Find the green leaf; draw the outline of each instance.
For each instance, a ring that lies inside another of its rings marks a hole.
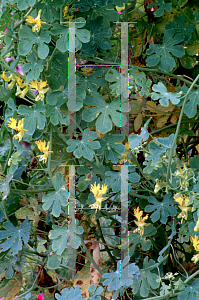
[[[69,152],[73,152],[74,155],[78,158],[82,157],[82,156],[90,160],[92,159],[95,153],[92,149],[98,149],[100,148],[100,144],[99,141],[92,141],[95,140],[97,137],[98,139],[98,134],[95,132],[90,133],[90,129],[88,128],[86,128],[83,133],[82,141],[78,140],[69,139],[67,142],[69,146],[67,147],[67,151]]]
[[[108,20],[112,22],[117,22],[119,19],[119,15],[117,11],[115,9],[114,11],[114,6],[111,4],[110,4],[103,7],[96,7],[95,10],[92,11],[91,16],[90,14],[91,19],[95,19],[99,16],[103,16],[106,20]]]
[[[68,88],[68,82],[67,82],[62,90],[60,91],[49,93],[47,93],[47,103],[51,105],[55,105],[57,104],[58,106],[64,104],[62,103],[67,103],[68,109],[72,111],[79,111],[83,106],[83,101],[86,97],[86,93],[85,89],[81,86],[73,86],[71,92],[71,97],[74,97],[72,98],[77,100],[75,101],[69,101],[68,98],[69,89]]]
[[[56,125],[60,123],[61,124],[69,125],[70,123],[69,118],[67,112],[65,115],[61,110],[60,108],[65,102],[64,98],[63,100],[55,98],[57,101],[54,105],[51,105],[47,104],[46,107],[46,117],[50,117],[50,120],[52,124]],[[52,93],[49,97],[53,94],[53,97],[55,93]]]
[[[132,284],[134,278],[138,276],[139,276],[139,268],[134,264],[136,263],[132,263],[126,266],[129,260],[129,257],[125,257],[122,264],[120,259],[117,263],[117,270],[114,272],[108,273],[104,273],[102,276],[102,278],[107,278],[103,283],[104,287],[106,285],[108,285],[108,291],[114,291],[115,289],[115,292],[112,297],[112,299],[116,299],[119,291],[123,291],[123,287],[127,287]],[[128,278],[129,279],[121,278],[121,271],[123,275],[124,273],[124,277]]]
[[[112,188],[112,189],[114,193],[120,191],[122,188],[123,185],[123,190],[125,189],[126,183],[128,180],[132,183],[138,183],[140,179],[140,175],[135,172],[135,167],[133,166],[129,166],[128,169],[128,173],[130,173],[127,177],[123,176],[121,171],[118,172],[114,171],[108,171],[104,174],[108,177],[105,179],[105,183]]]
[[[26,244],[28,243],[30,230],[31,225],[32,224],[28,223],[28,218],[26,218],[26,219],[21,225],[21,226],[16,228],[11,222],[7,221],[3,224],[3,227],[7,230],[4,230],[0,231],[0,239],[3,240],[7,238],[8,239],[1,244],[0,245],[1,251],[5,251],[9,249],[10,249],[9,252],[10,253],[14,255],[18,254],[19,250],[23,249],[22,248],[22,239],[25,245]]]
[[[106,73],[105,78],[106,81],[111,82],[117,82],[113,84],[108,87],[111,89],[111,94],[116,97],[118,97],[121,93],[121,76],[124,76],[116,70],[114,69],[113,69],[108,73]],[[125,83],[124,81],[124,90],[123,88],[124,93],[122,94],[126,99],[128,96],[128,79]]]
[[[101,297],[97,295],[100,295],[102,293],[103,289],[101,286],[98,286],[96,289],[96,285],[92,284],[94,285],[90,285],[88,288],[89,294],[89,299],[87,300],[101,300]]]
[[[188,285],[183,284],[184,286],[184,291],[180,292],[178,296],[178,300],[197,300],[199,297],[199,280],[197,279],[196,278],[192,284],[188,286]]]
[[[52,225],[52,229],[53,228],[49,233],[49,239],[53,240],[52,243],[52,247],[53,251],[55,251],[57,255],[62,255],[62,254],[67,247],[68,235],[68,229],[65,227],[58,226],[56,225]]]
[[[39,60],[34,52],[30,53],[32,54],[27,55],[27,58],[26,58],[29,63],[24,64],[22,67],[23,74],[24,73],[29,72],[26,76],[26,82],[28,83],[32,80],[37,80],[39,78],[40,74],[43,70],[44,65],[44,61],[43,60]]]
[[[106,84],[106,82],[104,78],[100,77],[101,76],[103,72],[102,70],[95,71],[92,75],[83,77],[84,76],[78,76],[79,81],[79,85],[85,89],[86,92],[89,88],[92,91],[97,91],[97,86],[105,86]],[[98,77],[100,78],[97,78]],[[85,96],[86,98],[86,95]]]
[[[184,16],[182,16],[174,15],[174,19],[173,17],[174,22],[169,21],[165,26],[165,30],[167,30],[172,29],[174,32],[174,34],[180,33],[181,34],[184,36],[184,41],[187,42],[191,39],[191,33],[195,30],[195,26],[193,24],[189,26],[188,26],[185,24],[185,20]]]
[[[52,255],[49,254],[48,256],[47,267],[50,269],[58,269],[60,265],[61,261],[58,257],[56,253],[52,253],[54,254]]]
[[[37,126],[38,129],[44,129],[46,121],[46,119],[44,115],[45,111],[45,108],[42,101],[39,101],[31,107],[29,107],[26,105],[20,105],[18,109],[18,114],[26,116],[25,117],[24,127],[29,131],[27,132],[30,136],[31,135],[35,132]]]
[[[131,134],[130,135],[128,139],[129,143],[129,147],[132,149],[135,148],[141,143],[147,140],[149,137],[148,131],[145,129],[147,128],[141,127],[141,134],[139,135],[133,133]]]
[[[175,66],[175,61],[171,54],[175,56],[176,57],[182,57],[185,53],[184,49],[182,45],[175,45],[181,43],[184,39],[183,35],[178,33],[179,34],[174,35],[174,30],[166,30],[163,39],[163,43],[162,45],[156,44],[152,44],[148,50],[147,49],[147,54],[151,56],[147,57],[146,61],[149,67],[157,65],[160,69],[166,72],[170,72]]]
[[[110,103],[106,103],[99,93],[93,91],[92,94],[93,97],[89,96],[87,96],[84,102],[86,105],[93,106],[97,106],[92,108],[84,109],[82,115],[82,119],[88,122],[90,122],[96,119],[97,117],[97,120],[95,124],[96,128],[97,131],[103,134],[107,132],[112,130],[112,122],[118,127],[123,127],[126,123],[127,119],[125,115],[117,111],[120,111],[120,99],[115,100]],[[122,105],[121,111],[127,111],[125,110]]]
[[[161,138],[162,137],[155,139],[156,140],[150,142],[147,147],[148,147],[148,151],[149,151],[151,155],[148,155],[145,159],[147,160],[151,160],[153,165],[155,165],[157,164],[160,157],[163,154],[168,150],[171,148],[174,139],[174,135],[173,133],[168,136],[169,137]],[[174,149],[176,149],[177,145],[175,143]]]
[[[38,57],[42,59],[44,59],[48,56],[49,52],[49,47],[45,44],[48,43],[49,43],[51,39],[50,32],[48,31],[43,31],[41,28],[40,35],[38,35],[32,31],[30,27],[26,26],[22,26],[21,30],[20,28],[19,31],[19,36],[25,40],[20,41],[18,51],[19,49],[19,54],[24,56],[30,53],[31,50],[33,45],[36,44],[38,45],[37,52],[38,50]]]
[[[10,99],[13,95],[14,93],[13,94],[13,90],[8,90],[10,89],[3,88],[3,86],[0,86],[0,101],[2,101],[7,102],[9,98]]]
[[[146,212],[150,212],[154,211],[150,216],[151,219],[153,223],[157,222],[160,218],[160,222],[164,224],[166,224],[168,216],[176,216],[177,212],[177,208],[174,206],[172,205],[176,204],[172,197],[171,198],[171,193],[167,193],[169,194],[165,194],[165,195],[162,202],[157,201],[153,196],[150,196],[148,199],[149,203],[153,204],[152,205],[148,205],[144,208]]]
[[[13,174],[9,174],[11,173],[7,174],[5,178],[3,179],[1,179],[0,184],[0,190],[1,194],[0,195],[2,196],[2,200],[5,200],[9,194],[10,192],[10,184],[9,184],[13,177]],[[4,149],[1,149],[4,147],[2,147],[0,148],[2,152],[1,152],[2,154]]]
[[[115,132],[114,132],[109,135],[108,132],[100,141],[101,148],[97,151],[99,155],[103,155],[105,152],[105,158],[106,160],[110,160],[113,163],[118,163],[119,153],[124,153],[125,151],[125,146],[122,144],[115,144],[123,141],[125,137],[121,135],[120,135],[119,131]]]
[[[51,210],[52,208],[52,213],[55,217],[59,217],[61,213],[61,206],[65,206],[64,207],[68,205],[68,203],[67,201],[69,196],[68,193],[67,188],[64,181],[63,176],[63,174],[57,171],[56,176],[57,177],[53,177],[52,181],[55,189],[55,192],[50,193],[44,196],[43,195],[42,202],[44,202],[43,206],[41,207],[45,210]]]
[[[122,7],[123,5],[128,3],[128,0],[114,0],[114,4],[117,6]]]
[[[175,93],[167,92],[167,90],[163,83],[159,82],[157,83],[159,84],[155,84],[152,86],[152,90],[155,91],[151,93],[151,97],[153,100],[157,100],[159,99],[160,104],[163,106],[168,107],[169,105],[169,100],[170,100],[172,104],[178,104],[180,100],[181,95],[179,93]],[[154,93],[155,92],[157,93]]]
[[[2,273],[5,272],[5,277],[6,279],[10,279],[12,278],[14,274],[14,270],[20,271],[20,265],[16,264],[17,258],[17,257],[12,256],[10,257],[9,255],[9,258],[6,257],[2,259],[2,257],[1,256],[0,265],[0,274],[4,274]]]
[[[192,13],[194,14],[192,15],[195,15],[195,22],[198,22],[199,20],[199,12],[197,11]]]
[[[70,289],[70,291],[68,288],[62,289],[61,294],[62,295],[57,294],[56,292],[55,297],[58,300],[72,300],[70,299],[77,300],[83,300],[81,293],[82,293],[81,289],[80,289],[78,284],[75,288],[75,290],[72,286]]]
[[[143,234],[142,239],[139,233],[133,233],[133,231],[130,231],[129,234],[129,240],[130,244],[129,251],[129,255],[131,256],[133,255],[135,251],[137,246],[140,245],[143,251],[147,251],[149,250],[151,246],[151,242],[150,240],[145,238],[147,236],[144,236]],[[151,225],[149,225],[145,227],[144,230],[144,232],[146,228],[150,226]]]
[[[138,72],[138,68],[134,66],[133,66],[130,71],[129,74],[129,84],[138,89],[140,96],[144,96],[144,95],[148,96],[149,94],[149,89],[151,85],[152,81],[151,80],[146,78],[146,75],[142,72]]]
[[[188,118],[192,118],[196,115],[197,111],[197,105],[199,105],[199,88],[195,89],[192,89],[190,93],[189,92],[188,100],[190,100],[190,101],[186,103],[184,111],[185,115],[186,114]],[[188,90],[188,89],[185,85],[181,88],[182,87],[178,87],[179,92],[180,91],[183,91],[185,94]]]
[[[97,47],[99,47],[103,50],[107,50],[111,48],[112,44],[110,40],[107,38],[110,38],[112,35],[112,31],[110,27],[106,27],[100,28],[102,27],[104,18],[101,16],[100,16],[93,20],[89,20],[89,26],[91,31],[90,40],[91,41],[86,44],[82,45],[82,51],[89,56],[94,55],[97,53]]]
[[[144,270],[145,269],[155,264],[155,261],[151,259],[148,262],[148,256],[145,256],[143,263],[143,271],[141,268],[140,271],[140,278],[136,281],[134,280],[131,286],[134,294],[140,293],[141,297],[147,297],[151,288],[153,289],[157,289],[161,283],[156,281],[158,279],[158,275],[154,273],[150,270]]]
[[[194,157],[190,157],[190,167],[195,170],[199,170],[199,156],[198,155],[194,155]]]
[[[78,187],[81,192],[85,190],[90,184],[94,184],[95,180],[97,182],[98,179],[96,173],[96,168],[89,169],[88,167],[84,166],[79,166],[81,167],[77,167],[77,173],[80,175],[85,175],[80,177],[78,181]]]
[[[17,3],[18,9],[22,11],[27,9],[29,7],[27,6],[33,7],[35,5],[36,1],[37,0],[18,0]]]
[[[154,13],[155,17],[159,17],[163,16],[164,12],[165,9],[167,12],[171,12],[172,8],[172,3],[165,3],[164,0],[157,0],[155,1],[157,2],[151,3],[147,6],[147,8],[151,8],[155,6],[159,6],[159,7]]]
[[[90,32],[86,29],[78,29],[80,26],[80,24],[78,24],[78,21],[82,21],[83,18],[78,18],[73,21],[73,22],[77,22],[77,26],[74,27],[76,27],[75,30],[76,37],[75,42],[76,44],[74,49],[72,45],[73,44],[75,43],[69,43],[69,39],[70,41],[74,40],[75,37],[74,37],[72,32],[69,27],[63,26],[59,24],[53,24],[53,28],[51,30],[52,35],[63,35],[57,40],[56,45],[57,49],[63,52],[69,51],[74,53],[76,51],[80,50],[82,47],[82,43],[88,43],[90,39]],[[69,49],[68,47],[69,44]]]
[[[45,2],[41,3],[37,3],[35,6],[35,8],[41,9],[42,11],[41,17],[45,19],[47,22],[51,22],[55,19],[58,20],[59,18],[59,14],[57,10],[55,9],[58,7],[62,7],[64,5],[65,1],[61,0],[45,0]]]
[[[22,155],[18,152],[14,152],[16,153],[12,154],[11,159],[12,159],[12,163],[15,165],[19,165],[18,164],[22,159],[22,158],[18,156]]]
[[[68,80],[68,55],[64,54],[65,53],[57,52],[53,58],[52,63],[50,70],[50,76],[48,80],[48,83],[52,90],[56,90],[60,89],[61,86],[65,86],[65,85]]]

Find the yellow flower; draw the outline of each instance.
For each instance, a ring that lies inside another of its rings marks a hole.
[[[71,22],[73,22],[74,18],[74,15],[70,16],[65,17],[65,19],[68,19],[68,23],[67,21],[65,26],[69,26],[70,21]]]
[[[23,83],[23,79],[19,76],[15,75],[15,78],[20,89],[21,88],[22,88],[27,85],[27,83]]]
[[[22,81],[24,80],[19,76],[15,75],[15,78],[17,82],[17,91],[15,95],[18,96],[22,97],[21,98],[25,97],[25,96],[30,89],[28,86],[28,83]],[[23,88],[25,87],[25,89],[24,90],[20,90],[23,89]]]
[[[65,17],[66,16],[68,12],[69,6],[65,6],[64,10],[63,11],[63,16]]]
[[[9,122],[8,120],[8,127],[9,127],[16,130],[17,128],[17,120],[13,118],[10,118]]]
[[[4,70],[3,72],[4,73],[0,75],[1,78],[5,80],[3,81],[5,81],[9,82],[11,79],[11,74],[8,78],[6,75]]]
[[[8,85],[8,89],[12,90],[13,89],[15,84],[15,80],[12,80]]]
[[[94,185],[91,185],[91,189],[90,189],[92,193],[93,193],[96,200],[97,201],[93,204],[89,205],[92,209],[96,209],[96,210],[95,214],[97,211],[97,209],[101,209],[101,202],[107,199],[108,197],[103,198],[102,196],[106,193],[108,186],[106,184],[102,185],[102,188],[100,188],[100,184],[99,183],[96,187],[96,183],[95,181]]]
[[[30,81],[30,87],[36,89],[38,91],[38,95],[36,96],[35,101],[39,101],[39,100],[43,101],[44,97],[44,95],[49,89],[49,87],[45,89],[43,88],[47,85],[47,81],[42,81],[41,79],[39,83],[36,79],[35,83],[32,79],[32,81]]]
[[[14,85],[15,85],[15,81],[16,81],[14,76],[12,73],[8,78],[6,75],[4,70],[2,75],[0,75],[0,77],[6,81],[6,82],[10,82],[8,85],[8,89],[11,89],[9,90],[13,89]]]
[[[23,126],[24,128],[24,123],[25,119],[24,118],[18,122],[18,127],[17,124],[17,120],[13,119],[15,118],[10,118],[9,122],[8,120],[8,125],[9,127],[18,131],[19,131],[19,133],[13,136],[15,137],[12,137],[19,140],[19,142],[22,140],[23,136],[27,130],[24,129]]]
[[[139,205],[138,207],[134,209],[134,214],[137,219],[137,221],[134,221],[138,227],[139,228],[137,228],[132,232],[138,232],[140,234],[141,238],[144,233],[144,227],[148,225],[150,225],[144,222],[148,219],[148,215],[147,215],[144,217],[142,217],[143,213],[143,211],[140,211]]]
[[[19,140],[19,142],[22,140],[23,136],[27,130],[24,129],[23,126],[24,128],[24,123],[25,119],[24,118],[18,122],[18,125],[16,130],[20,132],[12,138],[14,138]]]
[[[42,23],[46,23],[45,22],[41,22],[40,17],[41,19],[41,14],[42,10],[39,10],[38,14],[36,18],[34,18],[31,16],[30,15],[28,16],[27,17],[25,21],[32,24],[37,23],[35,24],[37,25],[33,26],[32,31],[34,32],[36,32],[34,31],[39,32],[41,27],[42,27]]]
[[[193,244],[194,249],[197,251],[199,251],[199,243],[198,236],[195,235],[194,239],[192,236],[190,236],[191,240],[191,241]]]
[[[17,91],[15,95],[21,97],[19,98],[24,98],[27,93],[29,90],[29,88],[27,87],[23,90],[22,91],[18,85],[17,87]]]
[[[188,215],[188,211],[191,211],[191,207],[186,206],[187,204],[188,199],[190,198],[182,196],[177,197],[179,196],[175,196],[173,197],[175,201],[179,203],[179,207],[181,210],[182,212],[176,217],[180,218],[187,220]]]
[[[194,262],[195,265],[199,260],[199,254],[197,254],[193,256],[191,260]]]
[[[45,154],[42,155],[38,155],[36,156],[41,158],[38,160],[43,162],[43,163],[47,162],[47,160],[49,153],[51,153],[54,151],[49,151],[50,145],[50,140],[48,143],[46,147],[46,141],[42,142],[40,139],[40,141],[36,141],[35,143],[38,147],[39,150]]]

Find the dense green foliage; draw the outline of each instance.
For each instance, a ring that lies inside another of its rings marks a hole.
[[[199,3],[193,0],[94,0],[2,0],[0,4],[0,125],[0,299],[54,299],[63,300],[150,299],[197,300],[199,296],[198,264],[199,258],[199,175],[198,140],[199,70],[197,58],[199,51]],[[125,238],[122,234],[126,226],[121,213],[128,210],[128,228]],[[124,57],[125,47],[128,51],[127,64]],[[128,198],[128,203],[122,202],[125,194]],[[124,45],[126,34],[129,38]]]

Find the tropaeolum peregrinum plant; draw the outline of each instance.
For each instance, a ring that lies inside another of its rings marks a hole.
[[[56,1],[19,0],[10,2],[2,1],[0,5],[0,110],[0,262],[1,278],[0,299],[69,299],[115,299],[119,297],[157,299],[198,299],[198,271],[191,273],[185,270],[185,262],[197,264],[199,260],[199,212],[198,197],[199,163],[197,145],[197,120],[198,90],[197,63],[198,4],[188,1],[147,3],[127,0],[70,1],[66,0]],[[103,225],[102,217],[108,221],[108,229]],[[183,66],[183,77],[180,69],[174,73],[178,66]],[[133,44],[133,57],[130,51]]]

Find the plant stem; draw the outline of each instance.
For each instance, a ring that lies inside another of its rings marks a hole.
[[[51,169],[51,152],[50,152],[48,158],[48,165],[47,169],[48,167],[48,172],[51,179],[51,181],[53,177]],[[52,150],[52,138],[53,132],[53,128],[51,125],[50,130],[50,144],[49,151],[53,151]]]
[[[168,186],[173,188],[171,182],[172,177],[171,170],[171,164],[173,153],[173,152],[178,135],[179,131],[180,131],[180,127],[184,111],[185,107],[189,94],[193,88],[195,84],[198,81],[199,77],[199,73],[191,85],[189,89],[186,94],[184,102],[182,107],[181,110],[177,126],[176,131],[172,145],[170,151],[168,166],[166,177],[166,181]]]
[[[39,189],[33,190],[24,190],[14,189],[10,189],[11,192],[19,194],[22,193],[29,193],[38,194],[44,192],[55,191],[55,189],[53,188],[48,188],[50,189],[45,189],[37,190]]]
[[[9,152],[7,158],[4,169],[4,174],[6,175],[8,167],[8,162],[11,156],[13,149],[13,143],[11,133],[9,133],[10,141],[11,144]]]
[[[39,252],[30,250],[28,249],[24,249],[23,252],[28,252],[26,253],[34,254],[41,257],[45,257],[48,255],[40,254]]]
[[[70,119],[74,122],[81,132],[83,135],[83,130],[79,124],[77,122],[75,118],[73,118],[72,114],[71,116],[69,112],[67,112],[70,117]]]
[[[99,220],[98,218],[97,221],[96,219],[98,229],[100,233],[99,236],[104,244],[106,250],[112,262],[115,264],[117,263],[115,257],[113,257],[109,249],[106,244],[106,242],[103,235],[101,227]]]

